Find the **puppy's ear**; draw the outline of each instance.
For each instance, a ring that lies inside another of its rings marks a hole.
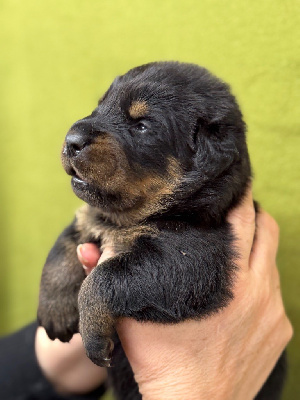
[[[193,136],[193,141],[194,149],[197,153],[197,151],[201,142],[201,136],[203,136],[204,135],[208,137],[214,134],[214,130],[211,126],[210,128],[209,125],[202,117],[199,117],[196,122],[194,127]]]
[[[193,138],[193,143],[195,155],[195,160],[197,169],[201,168],[209,179],[219,175],[240,158],[239,146],[238,143],[240,140],[244,140],[244,126],[241,126],[241,130],[239,133],[238,124],[230,124],[229,120],[209,121],[202,117],[199,117],[194,127]],[[240,138],[236,137],[240,134]]]

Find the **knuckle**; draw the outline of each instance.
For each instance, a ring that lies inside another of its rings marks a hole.
[[[289,319],[287,318],[286,317],[287,323],[287,341],[289,342],[292,338],[294,334],[294,330],[292,325]]]
[[[279,234],[279,226],[277,222],[276,221],[273,216],[272,216],[268,213],[264,211],[264,214],[265,222],[273,232],[278,232]]]
[[[278,224],[274,218],[271,219],[272,223],[270,224],[272,224],[271,228],[272,230],[272,234],[273,232],[274,236],[279,237],[280,229]]]
[[[266,211],[262,210],[259,214],[258,219],[258,225],[260,225],[266,228],[270,233],[274,239],[278,239],[280,230],[279,226],[275,219],[268,213]]]
[[[285,346],[289,343],[293,336],[294,332],[293,326],[292,325],[287,315],[283,306],[282,304],[281,311],[278,317],[278,325],[277,325],[279,328],[281,333],[281,337],[284,345]]]
[[[271,236],[276,244],[279,240],[279,226],[278,224],[273,217],[269,216],[269,228]]]

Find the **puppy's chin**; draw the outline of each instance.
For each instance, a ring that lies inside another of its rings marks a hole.
[[[94,207],[100,208],[104,210],[108,210],[109,206],[108,194],[91,184],[83,180],[77,176],[72,176],[71,182],[72,188],[77,197]]]
[[[77,197],[89,204],[90,206],[97,207],[107,215],[110,213],[120,213],[125,212],[139,205],[142,201],[142,196],[136,196],[132,198],[129,198],[122,193],[122,191],[110,192],[107,189],[96,186],[95,185],[83,180],[77,176],[73,176],[71,182],[73,190]]]

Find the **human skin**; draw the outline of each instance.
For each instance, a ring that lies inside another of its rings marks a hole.
[[[58,392],[64,394],[82,394],[87,393],[97,388],[100,384],[104,382],[107,376],[105,368],[98,367],[87,358],[80,334],[75,334],[69,343],[65,343],[61,342],[57,339],[53,341],[49,339],[45,330],[43,327],[38,327],[35,340],[35,349],[38,362],[45,376],[53,385]]]
[[[153,323],[143,323],[127,318],[118,320],[117,330],[124,349],[131,365],[144,400],[173,400],[187,398],[191,400],[207,400],[213,398],[217,400],[250,400],[255,397],[275,365],[280,355],[292,336],[292,328],[284,309],[276,260],[279,236],[278,226],[272,217],[263,211],[258,214],[256,221],[256,237],[253,245],[255,229],[255,214],[250,190],[243,202],[229,214],[228,221],[233,225],[239,256],[236,261],[238,268],[235,278],[233,290],[234,298],[226,308],[211,316],[200,321],[191,320],[176,324],[168,325]],[[76,335],[69,344],[49,341],[42,327],[38,329],[36,343],[37,358],[46,375],[60,391],[78,393],[91,390],[102,382],[105,377],[104,370],[91,363],[85,356],[80,336]],[[78,249],[78,256],[88,274],[96,264],[100,254],[98,248],[92,244],[83,244]],[[100,257],[100,263],[113,255],[113,249],[106,249]],[[74,355],[77,353],[76,366]]]

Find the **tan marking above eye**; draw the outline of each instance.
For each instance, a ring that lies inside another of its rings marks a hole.
[[[129,109],[129,113],[131,117],[135,119],[143,117],[147,114],[148,110],[148,106],[146,101],[142,101],[136,100],[138,101],[133,101]]]

